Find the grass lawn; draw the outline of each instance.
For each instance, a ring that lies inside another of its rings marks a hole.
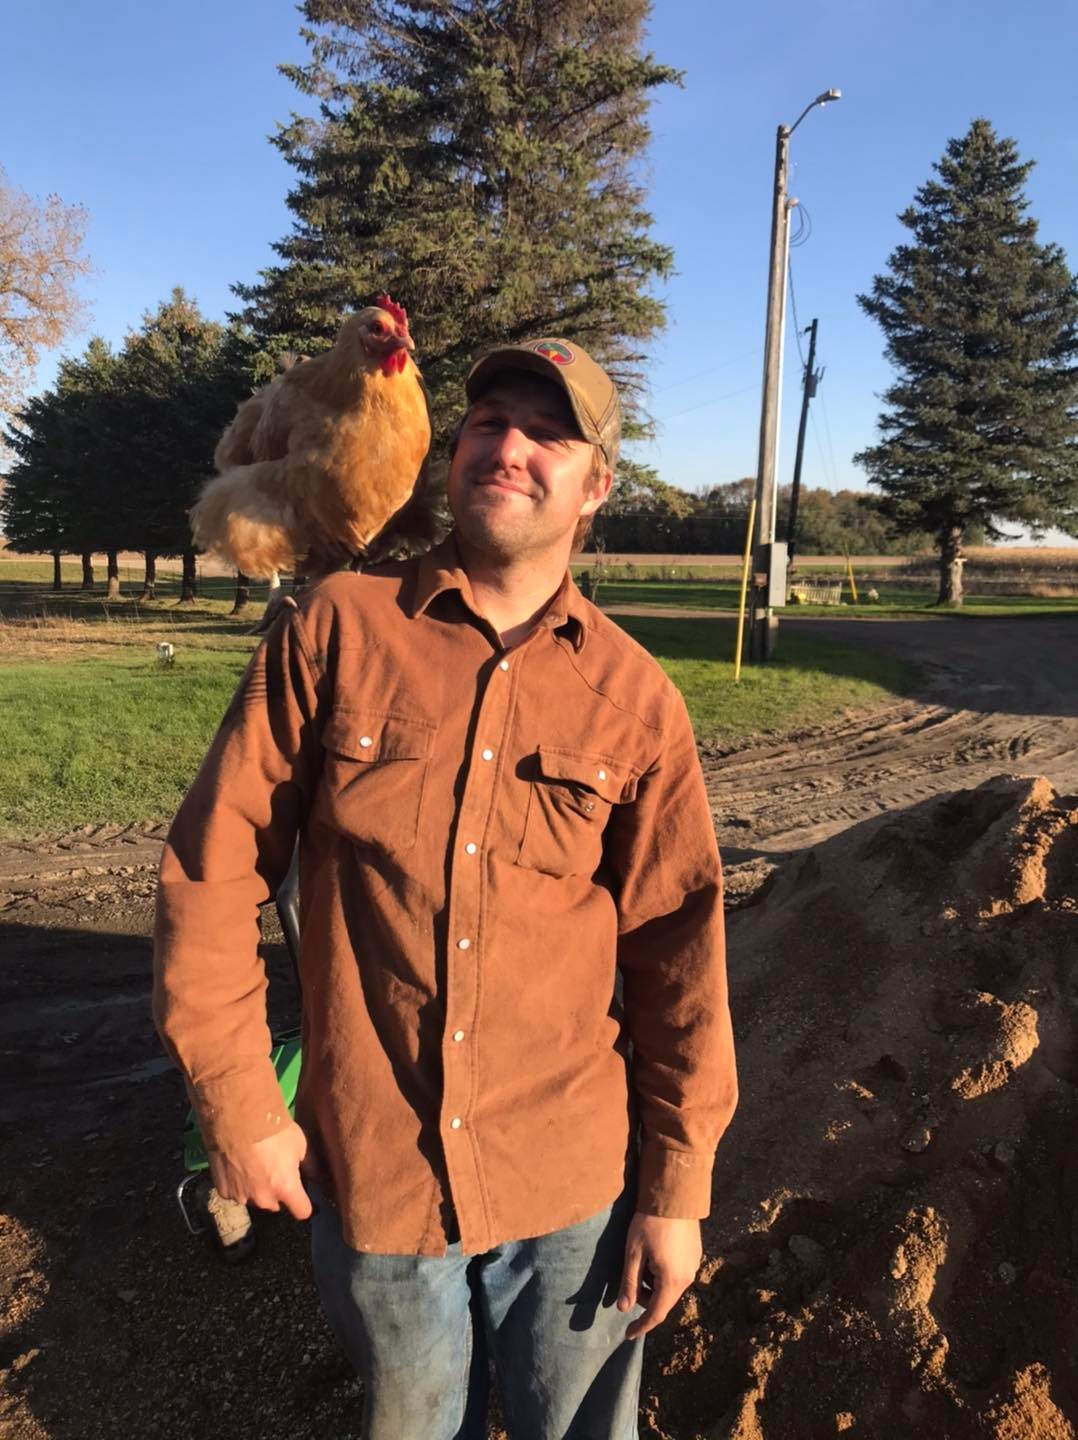
[[[83,659],[0,663],[0,725],[4,734],[5,758],[0,777],[0,822],[7,833],[65,829],[82,823],[158,820],[170,815],[189,784],[248,658],[247,651],[209,649],[182,653],[168,670],[142,655],[93,656]]]
[[[8,834],[63,830],[80,824],[162,820],[171,814],[190,782],[258,638],[251,634],[253,620],[230,620],[232,584],[226,581],[191,606],[178,606],[173,598],[139,604],[132,598],[105,603],[101,595],[83,596],[74,590],[54,596],[44,585],[14,577],[10,565],[0,570],[0,723],[5,757],[0,769],[0,831]],[[166,669],[156,661],[156,644],[168,640],[175,646],[175,663]]]
[[[0,831],[12,834],[58,831],[83,824],[165,819],[172,813],[190,782],[255,644],[251,620],[230,620],[231,582],[225,581],[189,608],[164,599],[138,606],[131,598],[103,606],[101,597],[50,596],[42,585],[5,574],[0,582],[0,724],[4,738],[4,762],[0,769]],[[789,731],[823,721],[849,707],[868,705],[909,687],[913,672],[899,662],[796,635],[792,626],[784,631],[780,657],[767,667],[746,667],[739,687],[732,684],[734,624],[672,617],[620,617],[619,622],[657,657],[684,693],[700,741],[728,741],[751,733]],[[156,660],[155,645],[165,639],[176,647],[175,664],[165,669]]]
[[[619,616],[614,619],[656,657],[684,695],[698,741],[704,744],[728,741],[756,733],[785,733],[823,722],[849,708],[869,706],[910,690],[916,675],[915,668],[893,658],[799,634],[789,626],[783,631],[778,655],[765,666],[743,666],[739,685],[733,682],[735,624],[717,624],[707,619]]]
[[[926,589],[922,591],[890,586],[885,583],[876,585],[880,600],[866,603],[864,597],[869,585],[859,585],[860,604],[845,603],[839,606],[793,605],[786,607],[785,614],[837,618],[884,617],[957,618],[964,616],[1070,614],[1078,616],[1078,597],[1043,598],[1026,595],[967,595],[964,607],[958,611],[939,609],[935,604],[935,591]],[[632,581],[603,581],[599,591],[599,604],[603,607],[618,605],[657,605],[688,609],[736,611],[739,603],[739,585],[732,583],[702,583],[652,580]]]

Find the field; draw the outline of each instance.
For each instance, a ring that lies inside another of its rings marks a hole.
[[[131,598],[107,603],[74,590],[68,598],[49,595],[35,580],[10,578],[0,577],[0,719],[6,739],[6,762],[0,774],[0,834],[63,830],[90,823],[150,822],[168,817],[181,799],[257,640],[251,620],[229,618],[231,583],[209,579],[197,604],[180,606],[170,597],[142,604]],[[861,651],[846,653],[839,643],[791,634],[775,665],[745,669],[740,686],[733,686],[733,624],[660,617],[621,617],[621,623],[660,660],[684,693],[700,743],[710,745],[823,721],[850,707],[870,705],[909,687],[914,670],[912,665]],[[163,667],[155,652],[161,640],[174,645],[174,663]]]
[[[849,617],[892,617],[933,615],[940,619],[961,619],[969,615],[1078,614],[1078,596],[978,593],[967,594],[964,606],[958,610],[939,610],[936,606],[936,592],[927,588],[898,586],[883,581],[859,583],[860,604],[846,598],[839,605],[791,604],[782,612],[788,616],[834,616],[837,612]],[[645,606],[671,607],[693,611],[736,612],[739,602],[738,584],[721,579],[710,581],[656,579],[603,579],[598,590],[598,602],[602,607]],[[867,588],[875,588],[877,599],[871,600],[865,597]],[[849,597],[849,589],[844,587],[843,595]]]
[[[115,601],[77,589],[81,567],[68,563],[62,592],[50,591],[51,565],[40,558],[0,558],[0,715],[6,734],[6,763],[0,775],[0,834],[56,832],[87,824],[154,823],[170,814],[182,796],[258,637],[252,632],[267,589],[256,584],[248,616],[231,617],[234,585],[230,574],[201,574],[197,601],[179,605],[179,574],[174,568],[159,574],[156,600],[136,598],[141,573],[134,564],[120,566],[124,590]],[[777,659],[767,666],[745,666],[740,685],[733,685],[735,585],[721,557],[710,566],[685,567],[699,576],[691,580],[661,557],[640,557],[626,579],[602,579],[598,602],[657,657],[684,693],[700,744],[711,748],[742,743],[747,737],[802,730],[910,691],[919,656],[900,659],[872,647],[842,645],[843,631],[811,635],[801,623],[810,616],[901,620],[930,614],[933,624],[950,620],[932,608],[932,594],[879,580],[877,601],[854,607],[791,606],[785,610]],[[1078,599],[972,594],[961,618],[1078,616]],[[1026,574],[1032,560],[1028,553],[1002,558],[1002,568]],[[175,661],[166,668],[155,657],[159,640],[175,645]],[[811,561],[822,575],[834,569],[834,556]],[[1044,561],[1052,567],[1069,562],[1069,552],[1058,551]],[[882,567],[890,577],[899,565]]]
[[[937,579],[934,557],[851,556],[858,599],[854,600],[844,556],[799,556],[790,579],[841,582],[840,604],[791,603],[785,608],[788,615],[906,617],[924,615],[959,618],[971,615],[1034,615],[1078,613],[1078,546],[1051,548],[1022,547],[970,549],[964,575],[966,602],[962,609],[941,611],[936,607]],[[735,611],[739,605],[740,559],[733,556],[684,556],[666,555],[579,557],[574,569],[578,580],[595,588],[599,603],[606,607],[670,606],[689,611]]]

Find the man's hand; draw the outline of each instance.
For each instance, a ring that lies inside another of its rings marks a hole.
[[[213,1150],[209,1152],[210,1171],[214,1186],[222,1197],[269,1211],[288,1210],[296,1220],[307,1220],[312,1215],[312,1205],[300,1177],[300,1164],[308,1150],[304,1131],[294,1122],[273,1136],[229,1152]]]
[[[645,1305],[644,1313],[627,1328],[626,1337],[630,1341],[640,1338],[661,1323],[696,1276],[702,1257],[702,1246],[699,1221],[694,1219],[675,1219],[659,1217],[637,1212],[632,1219],[627,1236],[624,1272],[617,1306],[620,1311],[627,1312],[637,1303]]]

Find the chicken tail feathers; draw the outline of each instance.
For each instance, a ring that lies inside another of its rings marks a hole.
[[[269,578],[274,571],[291,568],[304,547],[296,546],[291,533],[289,508],[283,483],[284,464],[276,460],[230,468],[208,482],[189,514],[195,546],[221,555],[243,573],[254,578]]]

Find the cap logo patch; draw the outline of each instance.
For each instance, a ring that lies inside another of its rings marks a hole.
[[[533,346],[535,352],[554,363],[561,365],[571,364],[575,358],[574,352],[569,346],[559,341],[545,340]]]

